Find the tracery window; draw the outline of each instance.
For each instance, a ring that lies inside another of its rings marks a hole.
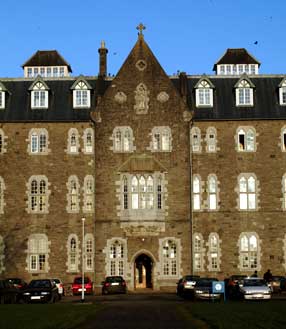
[[[46,235],[44,234],[31,234],[28,240],[28,268],[29,272],[38,273],[44,272],[48,272],[48,256],[49,252],[48,243],[48,239]]]
[[[191,146],[192,152],[197,153],[201,152],[201,132],[199,128],[197,127],[193,127],[191,130],[190,135],[191,133],[190,139],[191,137]]]
[[[86,129],[85,129],[83,137],[84,145],[84,153],[87,154],[92,154],[94,151],[94,143],[93,130],[92,128],[88,128]]]
[[[68,180],[67,186],[68,188],[67,201],[68,199],[67,211],[70,213],[78,213],[79,211],[79,199],[80,189],[79,182],[77,176],[70,176]]]
[[[196,88],[196,106],[199,107],[212,107],[213,105],[213,86],[210,81],[205,79],[201,79],[195,88]]]
[[[126,243],[124,240],[120,239],[113,239],[110,241],[108,241],[108,275],[120,275],[124,277],[125,273],[126,251]]]
[[[133,133],[131,128],[130,127],[126,127],[120,126],[121,127],[116,127],[113,131],[112,139],[113,141],[113,148],[112,148],[114,152],[133,152],[134,148],[133,145]]]
[[[243,270],[253,270],[258,269],[259,259],[259,251],[258,236],[254,233],[242,233],[239,240],[239,254],[240,268]]]
[[[79,260],[80,256],[79,251],[79,243],[78,238],[76,234],[71,234],[68,239],[67,245],[68,259],[68,264],[67,262],[68,268],[68,272],[78,272]]]
[[[206,141],[207,145],[206,146],[206,151],[209,152],[216,152],[217,150],[217,133],[215,128],[213,127],[208,127],[206,133]]]
[[[29,197],[29,211],[33,213],[47,213],[48,211],[48,201],[50,192],[48,189],[48,179],[44,176],[31,176],[28,185],[29,189],[28,193]]]
[[[236,106],[253,106],[253,89],[254,87],[252,83],[247,79],[241,79],[236,86]]]
[[[34,109],[44,109],[48,108],[49,104],[48,99],[49,94],[48,93],[48,88],[46,84],[42,81],[38,79],[37,79],[30,89],[31,91],[31,108]]]
[[[161,243],[162,253],[163,271],[162,271],[164,276],[170,276],[170,277],[179,275],[178,274],[178,247],[177,243],[178,242],[173,239],[169,238],[164,240]]]
[[[71,89],[73,89],[73,107],[76,108],[89,108],[90,106],[90,91],[91,87],[84,81],[80,80],[74,84]]]
[[[242,210],[256,210],[257,208],[257,186],[256,177],[252,174],[242,174],[238,177],[239,191],[239,209]]]
[[[83,187],[84,193],[84,198],[83,203],[84,201],[83,210],[86,213],[90,213],[94,211],[94,180],[93,176],[89,175],[86,175],[84,179],[84,189]]]
[[[78,154],[79,152],[79,134],[77,129],[75,128],[70,128],[68,134],[68,142],[67,153],[72,154]]]
[[[195,233],[193,237],[193,265],[194,271],[202,271],[205,269],[203,268],[204,262],[204,243],[202,235],[198,233]]]
[[[84,254],[85,263],[85,271],[93,271],[94,269],[94,239],[92,235],[93,234],[86,234],[85,237],[85,251],[84,249],[85,255]]]
[[[172,140],[171,133],[171,129],[168,127],[160,126],[162,127],[154,127],[152,130],[152,137],[151,150],[154,152],[170,152],[172,148],[171,142]]]
[[[217,178],[214,174],[208,176],[208,209],[211,210],[217,210],[218,206],[218,193]]]
[[[208,269],[211,271],[219,271],[220,269],[220,246],[218,234],[214,233],[211,233],[209,236],[208,246],[209,246],[208,256],[209,264]]]
[[[47,154],[48,152],[48,133],[46,129],[42,128],[38,129],[34,128],[35,129],[31,129],[29,133],[29,153],[32,154]]]

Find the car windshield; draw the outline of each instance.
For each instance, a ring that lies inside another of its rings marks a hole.
[[[247,287],[254,286],[266,286],[266,284],[264,280],[262,279],[255,280],[251,279],[247,280],[249,279],[245,279],[243,282],[243,286]]]
[[[199,276],[187,276],[186,275],[185,280],[190,281],[197,281],[199,278]]]
[[[51,284],[49,280],[32,280],[29,285],[30,288],[50,288],[51,286]]]
[[[75,278],[74,281],[75,284],[82,284],[82,277],[77,277],[79,278]],[[89,278],[86,278],[85,276],[84,281],[85,284],[90,282]]]
[[[119,276],[114,276],[116,277],[107,277],[105,281],[108,282],[122,282],[123,280],[123,278]]]
[[[197,280],[196,286],[203,287],[210,287],[212,286],[212,282],[214,281],[218,281],[216,280],[199,280],[198,282]]]

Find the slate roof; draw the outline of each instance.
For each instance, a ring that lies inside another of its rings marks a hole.
[[[31,109],[31,104],[29,87],[33,84],[34,79],[23,78],[17,79],[0,79],[0,82],[7,88],[5,109],[0,109],[0,122],[55,122],[90,121],[90,111],[94,111],[96,107],[98,94],[102,95],[112,80],[108,79],[104,80],[96,77],[84,77],[91,87],[91,109],[74,109],[71,88],[78,77],[68,78],[45,78],[44,80],[49,88],[49,109]],[[237,107],[235,103],[235,87],[241,76],[220,76],[216,75],[207,77],[214,86],[214,100],[212,108],[196,108],[195,103],[195,86],[203,76],[187,76],[187,97],[190,110],[194,112],[194,120],[235,120],[286,119],[286,106],[279,105],[279,85],[286,75],[261,75],[249,76],[249,78],[255,86],[254,91],[254,107]],[[178,77],[172,77],[171,80],[175,87],[180,91],[180,82]]]
[[[228,48],[221,58],[214,64],[213,71],[217,71],[217,65],[224,64],[258,64],[258,66],[260,66],[260,62],[244,48]]]
[[[72,72],[71,66],[66,61],[58,52],[57,50],[51,50],[41,51],[39,50],[31,56],[22,66],[23,68],[29,66],[29,67],[40,66],[67,66],[69,72]]]

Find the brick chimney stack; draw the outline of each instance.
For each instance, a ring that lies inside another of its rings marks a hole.
[[[107,57],[108,49],[105,48],[105,42],[103,41],[101,41],[101,45],[99,49],[98,48],[99,56],[99,76],[105,77],[107,73]]]

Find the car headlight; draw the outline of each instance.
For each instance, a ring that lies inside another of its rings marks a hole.
[[[50,292],[41,292],[41,295],[46,295],[50,294]]]
[[[26,296],[30,295],[30,293],[29,292],[25,292],[25,293],[22,294]]]
[[[196,293],[201,294],[204,292],[201,290],[196,290]]]

